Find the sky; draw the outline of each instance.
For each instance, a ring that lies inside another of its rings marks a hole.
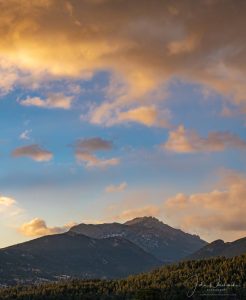
[[[174,227],[199,236],[208,241],[219,239],[230,241],[246,236],[246,76],[245,1],[218,0],[188,1],[138,0],[0,0],[0,243],[0,248],[44,235],[64,232],[77,223],[124,222],[135,217],[153,216]]]

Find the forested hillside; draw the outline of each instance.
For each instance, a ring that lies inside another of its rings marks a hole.
[[[11,300],[15,299],[24,300],[39,300],[43,299],[52,300],[67,299],[65,300],[92,299],[144,299],[148,300],[169,299],[206,299],[210,295],[208,299],[218,299],[219,294],[221,299],[246,299],[246,255],[241,256],[227,259],[223,257],[212,259],[196,261],[186,261],[178,264],[163,267],[151,272],[129,277],[123,280],[112,280],[108,281],[96,280],[78,280],[66,281],[35,286],[18,286],[10,288],[3,288],[0,292],[0,299]]]

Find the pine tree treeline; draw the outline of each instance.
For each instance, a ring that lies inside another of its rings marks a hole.
[[[162,267],[152,272],[131,276],[126,279],[118,280],[79,280],[63,281],[56,283],[43,284],[35,286],[18,286],[0,289],[0,299],[3,300],[39,300],[43,299],[52,300],[82,300],[131,299],[137,300],[180,299],[218,299],[213,297],[202,296],[205,292],[209,293],[214,289],[220,293],[230,294],[227,296],[223,296],[223,299],[246,299],[246,255],[241,256],[227,259],[223,257],[206,260],[194,261],[186,261],[173,265]],[[235,293],[237,297],[232,296]],[[219,287],[222,291],[218,291]]]

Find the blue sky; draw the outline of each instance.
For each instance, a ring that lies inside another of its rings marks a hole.
[[[245,205],[246,140],[245,119],[245,69],[240,62],[244,34],[238,33],[237,39],[224,32],[214,31],[202,19],[210,18],[214,22],[211,9],[205,6],[203,15],[198,4],[194,5],[194,23],[191,27],[186,14],[188,3],[182,7],[175,0],[172,9],[160,1],[149,11],[149,5],[145,0],[140,14],[135,14],[136,3],[129,3],[134,12],[113,5],[111,0],[100,3],[81,1],[62,1],[62,6],[58,8],[55,0],[40,3],[36,1],[26,6],[26,0],[21,1],[18,5],[11,0],[3,6],[1,26],[5,43],[0,45],[1,98],[0,103],[0,181],[1,247],[42,235],[66,231],[72,223],[124,221],[137,216],[154,215],[170,225],[197,234],[209,241],[219,237],[229,240],[246,235],[246,226],[243,221],[239,225],[236,221],[243,217],[242,212]],[[221,15],[222,24],[228,17],[224,11],[220,12],[220,4],[214,3],[216,13]],[[6,30],[5,16],[15,19],[15,26]],[[20,15],[16,15],[15,4],[21,8]],[[217,42],[210,45],[209,36],[213,36]],[[106,15],[111,15],[112,24],[107,21]],[[245,19],[238,9],[238,19]],[[238,50],[230,53],[228,45]],[[180,18],[176,19],[176,9],[180,14]],[[97,5],[102,5],[99,16]],[[165,7],[165,13],[158,12]],[[58,17],[62,12],[64,19]]]

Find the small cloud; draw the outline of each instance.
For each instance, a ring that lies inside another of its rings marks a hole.
[[[37,236],[41,236],[53,234],[57,234],[65,232],[69,230],[72,226],[76,225],[76,223],[73,223],[73,222],[60,227],[48,227],[43,219],[38,218],[34,218],[34,219],[28,222],[23,224],[19,227],[18,231],[25,236],[32,237]]]
[[[102,168],[106,168],[110,166],[114,166],[119,164],[120,163],[120,159],[116,158],[104,159],[98,158],[95,154],[95,152],[102,151],[108,151],[112,149],[113,149],[113,145],[112,141],[104,140],[98,137],[93,137],[95,138],[85,139],[81,139],[76,142],[75,147],[75,156],[78,162],[83,162],[87,168],[98,167]]]
[[[23,213],[23,209],[21,209],[18,205],[17,201],[13,198],[5,196],[0,195],[0,211],[1,217],[3,217],[5,216],[9,218],[9,217],[13,217],[19,215],[22,211]]]
[[[99,167],[100,168],[106,168],[110,166],[115,166],[119,164],[120,163],[120,159],[119,158],[101,159],[98,158],[94,155],[88,152],[81,151],[77,150],[75,154],[76,158],[79,162],[84,162],[87,168]]]
[[[113,148],[113,144],[112,141],[105,140],[99,137],[92,137],[94,138],[85,139],[81,139],[76,142],[76,148],[81,150],[90,152],[103,151],[107,151],[112,149]]]
[[[120,192],[124,191],[127,187],[127,183],[125,182],[123,182],[118,185],[110,185],[105,188],[105,192],[110,193]]]
[[[45,161],[49,161],[53,158],[53,154],[51,152],[41,148],[39,145],[35,144],[27,146],[25,146],[17,148],[12,152],[12,156],[15,157],[27,157],[39,162]]]
[[[221,116],[224,117],[243,117],[246,113],[246,105],[228,106],[224,104],[220,113]]]
[[[19,139],[24,140],[29,140],[30,138],[30,133],[33,131],[31,130],[26,130],[24,131],[20,134]]]
[[[246,141],[243,140],[238,136],[229,132],[210,132],[207,138],[202,138],[204,137],[199,136],[197,132],[193,130],[188,130],[181,124],[177,129],[170,131],[168,139],[166,143],[162,145],[164,149],[170,151],[170,152],[183,153],[211,152],[218,152],[223,151],[228,148],[246,149]]]
[[[115,219],[121,221],[126,221],[137,217],[152,216],[157,216],[160,214],[161,210],[161,208],[155,205],[149,205],[139,208],[135,208],[122,211],[119,215],[115,216]]]
[[[72,102],[75,99],[71,96],[65,96],[64,94],[60,93],[52,93],[54,94],[50,94],[48,98],[44,99],[42,99],[39,97],[28,97],[25,99],[20,101],[20,104],[24,106],[34,106],[44,108],[48,108],[52,109],[53,108],[66,109],[66,110],[71,108]]]
[[[142,124],[149,127],[154,126],[166,127],[168,126],[168,122],[169,116],[167,112],[167,111],[162,112],[162,115],[161,112],[154,106],[141,106],[124,112],[120,112],[117,118],[116,123],[129,122],[134,122]]]
[[[158,108],[154,105],[148,106],[139,106],[131,109],[125,110],[113,107],[109,104],[105,103],[100,106],[95,108],[91,110],[88,116],[89,121],[94,124],[102,124],[108,126],[112,126],[116,124],[135,122],[149,127],[155,126],[158,127],[169,127],[170,113],[167,109],[165,110]],[[80,120],[86,119],[82,115]]]

